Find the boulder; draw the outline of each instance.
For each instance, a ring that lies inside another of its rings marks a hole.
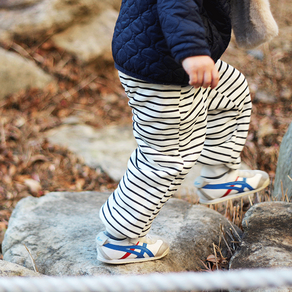
[[[44,276],[39,273],[31,270],[19,265],[2,260],[0,260],[0,277],[37,277]]]
[[[96,15],[106,7],[113,1],[78,0],[74,1],[62,0],[41,0],[37,1],[21,0],[16,1],[12,0],[6,0],[0,3],[0,40],[9,40],[16,36],[23,38],[27,38],[42,39],[44,34],[51,34],[54,32],[62,30],[77,22],[85,19],[89,19],[92,15]]]
[[[0,100],[7,96],[7,95],[15,93],[20,90],[32,87],[39,88],[43,88],[50,83],[54,83],[54,79],[37,66],[33,61],[24,58],[16,53],[10,52],[0,48],[0,85]]]
[[[64,146],[82,158],[88,166],[95,168],[100,168],[107,173],[110,177],[116,181],[120,180],[126,170],[128,160],[131,154],[136,149],[137,145],[132,132],[132,125],[120,126],[107,126],[101,129],[97,129],[83,123],[79,117],[73,117],[73,116],[63,121],[63,125],[48,131],[45,133],[45,137],[53,144]],[[177,192],[176,197],[182,197],[195,202],[199,200],[193,183],[196,177],[200,175],[201,165],[195,165],[185,179]]]
[[[66,124],[46,132],[45,135],[48,139],[50,143],[60,145],[66,147],[71,151],[83,158],[85,163],[92,168],[100,168],[107,173],[115,180],[119,181],[123,175],[127,167],[127,163],[130,156],[137,146],[136,142],[133,136],[132,129],[132,125],[126,126],[110,126],[99,129],[93,127],[82,123],[76,124]]]
[[[88,63],[95,60],[100,57],[104,58],[102,59],[112,60],[111,45],[112,37],[116,20],[118,16],[118,12],[113,9],[107,9],[98,15],[91,18],[88,22],[84,23],[79,23],[70,27],[62,32],[53,36],[52,39],[54,43],[58,46],[75,55],[82,61]]]
[[[290,200],[292,196],[292,123],[291,123],[281,143],[279,155],[277,165],[275,180],[274,185],[274,190],[272,195],[275,200],[281,200],[287,193],[287,196]]]
[[[255,205],[248,210],[243,219],[242,225],[244,231],[241,245],[234,255],[231,259],[230,264],[230,269],[242,269],[261,268],[292,267],[292,203],[280,202],[263,202]]]
[[[18,9],[27,7],[36,4],[43,0],[1,0],[0,5],[0,10],[1,8],[10,9]]]
[[[220,226],[226,231],[232,228],[236,234],[241,232],[232,223],[219,213],[204,206],[190,204],[182,200],[176,199],[170,199],[154,221],[151,232],[165,238],[170,243],[170,254],[158,261],[153,261],[142,263],[116,266],[100,263],[96,258],[95,235],[104,228],[98,216],[99,209],[109,195],[108,193],[88,192],[72,193],[67,192],[51,193],[39,198],[29,197],[22,199],[17,205],[10,219],[3,243],[4,260],[32,269],[32,261],[24,245],[27,247],[40,273],[47,275],[59,276],[133,274],[144,274],[156,272],[198,271],[204,269],[201,260],[205,261],[208,256],[213,253],[213,243],[217,245],[221,242],[222,254],[228,254],[228,249],[221,237],[222,233]],[[233,245],[232,241],[239,240],[228,233],[224,235],[228,243],[229,249]]]

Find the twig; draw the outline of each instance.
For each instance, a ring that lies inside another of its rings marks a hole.
[[[67,91],[61,94],[66,98],[66,99],[71,97],[74,94],[78,92],[85,87],[95,80],[98,76],[94,74],[91,74],[90,76],[83,80],[77,85],[73,88],[68,91]]]
[[[54,33],[49,34],[46,38],[45,38],[34,48],[33,53],[35,53],[37,49],[41,46],[53,36],[56,34]]]
[[[214,243],[213,242],[213,247],[215,259],[216,269],[219,270],[218,266],[218,262],[216,248]]]
[[[240,216],[240,222],[242,222],[243,216],[243,198],[241,198],[241,203]]]
[[[3,101],[1,101],[0,104],[0,108],[1,108],[7,104],[7,101],[5,100]]]
[[[43,57],[37,54],[37,58],[33,56],[28,52],[21,46],[15,43],[13,43],[11,47],[14,50],[22,56],[28,58],[32,59],[40,63],[43,63],[44,59]]]
[[[251,199],[249,195],[248,198],[251,206],[253,206],[252,200]]]
[[[281,179],[281,187],[282,197],[282,201],[286,200],[285,199],[284,191],[283,187],[283,183]]]
[[[235,233],[238,238],[238,241],[241,242],[241,237],[240,236],[234,227],[229,220],[228,222]]]
[[[201,262],[206,269],[207,271],[211,271],[211,267],[209,265],[209,267],[200,259]],[[208,264],[209,264],[209,263],[208,262]]]
[[[25,244],[23,244],[27,251],[30,257],[33,267],[35,272],[39,272],[38,271],[35,261],[32,256],[29,250]]]
[[[220,227],[222,235],[223,241],[224,239],[225,245],[226,245],[228,249],[232,256],[233,254],[233,253],[230,248],[225,237],[223,226],[221,225]]]
[[[220,255],[221,259],[224,259],[223,255],[221,251],[220,246],[216,246],[215,244],[216,249]]]
[[[288,195],[287,192],[288,194],[288,189],[286,189],[285,196],[285,197],[287,201],[288,203],[289,201]]]
[[[225,217],[228,218],[228,213],[229,199],[226,204],[225,211]]]
[[[3,120],[1,120],[1,145],[4,147],[6,147],[6,138],[4,126]]]
[[[232,222],[235,223],[236,211],[236,206],[233,206],[233,218]]]

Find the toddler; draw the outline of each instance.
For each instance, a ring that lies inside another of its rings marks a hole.
[[[101,208],[100,217],[106,229],[99,233],[96,237],[98,260],[111,264],[125,264],[160,259],[168,253],[170,246],[160,237],[148,235],[152,223],[165,203],[176,191],[192,167],[197,163],[202,164],[201,175],[194,181],[202,204],[212,204],[254,193],[263,189],[269,185],[269,178],[266,172],[258,170],[240,170],[240,155],[247,137],[251,112],[251,102],[248,85],[244,76],[237,70],[220,59],[230,42],[232,25],[231,14],[232,0],[123,0],[114,33],[112,45],[114,61],[133,112],[133,132],[138,146],[129,159],[127,170],[116,189]]]

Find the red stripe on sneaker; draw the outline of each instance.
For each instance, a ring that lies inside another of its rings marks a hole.
[[[232,190],[230,189],[226,191],[226,193],[221,197],[224,197],[228,195],[229,195]],[[239,177],[238,177],[234,180],[237,181]],[[234,187],[234,185],[230,186],[233,187]]]
[[[125,259],[132,254],[128,252],[124,255],[124,256],[119,259]],[[140,244],[139,243],[139,241],[138,241],[136,245]],[[133,251],[136,249],[129,249]]]

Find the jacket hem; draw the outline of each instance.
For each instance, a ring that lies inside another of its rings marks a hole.
[[[149,83],[167,85],[175,85],[186,86],[190,84],[187,82],[178,82],[172,81],[170,82],[166,81],[162,81],[149,77],[138,74],[124,69],[124,68],[115,63],[115,68],[125,74],[134,78],[139,79],[142,81],[148,82]]]

